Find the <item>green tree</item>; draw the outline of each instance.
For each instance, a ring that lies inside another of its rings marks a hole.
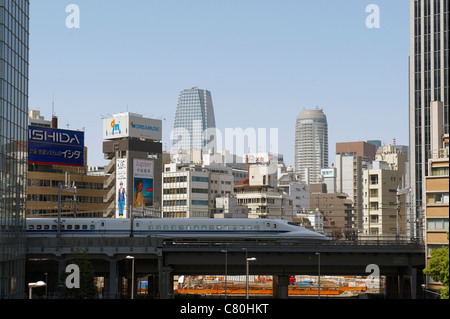
[[[424,269],[424,274],[429,275],[432,279],[440,282],[445,287],[441,291],[441,299],[449,299],[449,248],[450,247],[446,246],[441,248],[437,249],[431,251],[431,259],[429,260],[428,267]],[[447,240],[449,237],[449,232],[447,232]]]
[[[92,264],[88,258],[86,252],[81,253],[79,252],[75,252],[73,258],[67,261],[67,265],[71,264],[75,264],[79,267],[80,271],[80,288],[73,288],[69,289],[65,285],[62,291],[62,297],[66,299],[91,299],[95,298],[97,292],[97,288],[95,284],[94,277],[94,270]],[[60,276],[60,279],[65,283],[66,279],[70,274],[63,271]]]

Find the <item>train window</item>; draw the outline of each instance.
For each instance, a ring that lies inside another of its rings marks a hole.
[[[278,226],[274,223],[273,226],[274,229]]]
[[[44,229],[47,230],[49,230],[50,226],[49,228],[49,225],[44,225]]]
[[[199,225],[195,225],[194,228],[194,230],[199,230],[200,226],[199,228]]]
[[[270,223],[266,223],[266,227],[269,227],[270,229]]]
[[[101,222],[101,227],[104,227],[105,225],[105,223],[103,222]]]
[[[95,225],[90,225],[90,230],[94,230],[95,229]]]
[[[239,230],[244,230],[244,225],[239,225]]]
[[[214,230],[214,225],[209,225],[209,230]]]
[[[168,230],[169,228],[169,226],[168,225],[164,225],[163,228],[164,230]]]
[[[192,228],[193,227],[189,225],[187,226],[186,227],[187,230],[191,230]]]
[[[229,225],[225,225],[224,228],[225,230],[229,230],[230,228],[230,226]]]
[[[184,230],[184,225],[179,225],[179,230]]]
[[[172,225],[171,228],[172,230],[176,230],[177,226],[176,225]]]
[[[39,231],[40,229],[41,231],[42,227],[41,225],[37,225],[36,227]]]
[[[233,225],[232,228],[233,230],[237,230],[237,226],[235,225]]]
[[[255,225],[254,228],[255,230],[259,230],[260,228],[260,226],[259,225]]]
[[[221,225],[217,225],[217,228],[215,229],[220,230],[222,229],[222,226]]]
[[[30,230],[34,230],[34,225],[29,225],[28,229]]]
[[[149,230],[153,230],[154,229],[153,225],[149,225],[148,228]]]
[[[138,229],[139,225],[139,222],[136,222],[136,226]]]
[[[67,229],[70,230],[74,227],[71,225],[67,225]]]
[[[87,225],[82,225],[82,229],[85,230],[89,229],[88,228]]]
[[[247,225],[246,228],[247,230],[251,230],[252,228],[252,226],[251,225]]]
[[[156,225],[156,230],[161,230],[161,225]]]
[[[80,229],[80,225],[75,225],[75,229],[78,230]]]
[[[57,225],[52,225],[51,229],[52,227],[52,230],[56,230],[57,229]]]
[[[206,225],[202,225],[201,228],[203,230],[207,230],[207,226]]]

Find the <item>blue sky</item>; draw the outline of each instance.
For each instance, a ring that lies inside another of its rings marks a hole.
[[[328,119],[330,164],[334,162],[335,144],[339,142],[379,139],[385,144],[391,144],[394,137],[398,144],[408,145],[408,66],[409,44],[409,0],[257,0],[130,0],[125,2],[116,0],[41,0],[30,3],[30,58],[29,109],[39,109],[46,118],[51,118],[53,94],[60,128],[85,129],[88,152],[88,165],[105,165],[102,150],[102,115],[128,111],[163,119],[163,150],[171,150],[170,135],[173,125],[178,95],[181,90],[195,86],[212,91],[217,126],[223,133],[226,128],[278,128],[278,151],[283,154],[286,164],[294,166],[294,142],[296,117],[304,109],[322,107]],[[80,29],[66,28],[66,6],[73,3],[80,7]],[[380,28],[367,28],[365,23],[368,14],[365,9],[371,3],[380,7]]]

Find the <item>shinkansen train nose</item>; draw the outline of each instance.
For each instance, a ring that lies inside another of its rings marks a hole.
[[[283,237],[295,238],[302,239],[310,239],[321,240],[329,240],[331,239],[322,234],[316,232],[310,231],[307,232],[303,231],[293,231],[295,232],[290,232],[283,235]]]

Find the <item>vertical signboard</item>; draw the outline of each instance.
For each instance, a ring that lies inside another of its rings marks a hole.
[[[133,185],[133,210],[142,210],[143,212],[144,207],[149,207],[153,205],[153,199],[154,161],[150,160],[134,159],[133,168],[133,178],[134,176]]]
[[[127,200],[128,196],[127,191],[127,159],[117,159],[116,162],[116,218],[127,218]]]

